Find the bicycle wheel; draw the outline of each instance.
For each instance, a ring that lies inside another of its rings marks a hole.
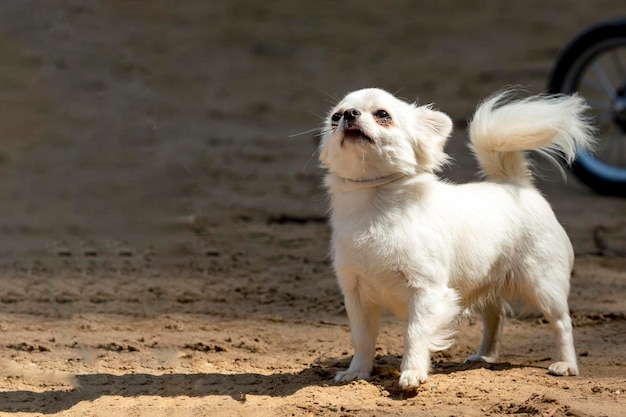
[[[582,32],[565,47],[558,58],[549,80],[548,89],[551,93],[569,93],[577,92],[585,98],[591,107],[599,136],[594,152],[579,152],[571,171],[584,183],[598,193],[626,197],[626,17],[597,24]]]

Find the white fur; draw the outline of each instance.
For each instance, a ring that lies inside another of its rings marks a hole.
[[[586,108],[580,97],[536,97],[512,102],[509,93],[501,93],[485,101],[476,112],[470,130],[473,149],[487,178],[486,182],[456,185],[440,181],[434,174],[447,160],[443,148],[453,124],[447,115],[427,107],[407,103],[380,89],[364,89],[349,94],[331,111],[320,146],[320,160],[327,173],[325,181],[331,200],[334,266],[350,321],[355,352],[348,370],[336,373],[335,381],[344,381],[369,377],[372,370],[380,310],[385,309],[408,321],[400,380],[401,388],[415,387],[426,381],[430,366],[430,352],[449,347],[453,333],[452,324],[463,309],[473,307],[482,313],[484,326],[483,339],[477,353],[467,360],[494,362],[497,358],[499,339],[507,300],[520,299],[541,310],[551,324],[556,334],[559,359],[548,370],[557,375],[578,375],[567,300],[574,255],[568,237],[556,219],[550,205],[532,185],[532,178],[523,152],[527,150],[558,151],[570,162],[577,148],[588,146],[592,142],[591,131],[583,116]],[[347,135],[348,122],[344,113],[348,109],[359,111],[351,126],[360,129],[361,134]],[[378,110],[386,110],[391,119],[381,119],[374,116]]]

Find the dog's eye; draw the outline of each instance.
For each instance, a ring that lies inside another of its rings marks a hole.
[[[333,114],[331,117],[331,121],[335,123],[338,123],[342,117],[342,113],[338,113],[340,112]]]
[[[384,110],[376,110],[378,111],[374,112],[374,116],[379,119],[391,119],[391,116]]]

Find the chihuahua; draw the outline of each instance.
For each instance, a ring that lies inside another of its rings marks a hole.
[[[578,371],[568,304],[569,284],[574,258],[571,243],[548,203],[534,185],[530,164],[525,155],[530,150],[563,157],[569,164],[578,150],[592,146],[594,130],[586,116],[588,107],[580,96],[536,96],[516,100],[511,90],[499,92],[479,105],[469,127],[471,148],[480,165],[484,181],[458,185],[439,180],[435,174],[450,160],[443,149],[452,128],[452,121],[447,115],[432,108],[406,102],[381,89],[369,88],[350,93],[331,110],[322,132],[319,152],[331,205],[333,266],[342,292],[351,328],[354,353],[349,369],[336,373],[335,382],[369,378],[372,372],[380,311],[387,310],[407,322],[399,384],[403,389],[413,388],[426,381],[430,367],[430,352],[449,348],[460,312],[472,310],[481,313],[484,333],[478,351],[466,360],[496,362],[503,321],[510,301],[520,300],[539,309],[550,323],[556,336],[559,360],[549,366],[549,373],[556,375],[577,375]]]

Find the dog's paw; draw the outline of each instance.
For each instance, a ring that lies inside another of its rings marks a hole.
[[[334,380],[336,382],[347,382],[362,379],[366,379],[370,377],[370,372],[362,372],[346,370],[347,371],[340,371],[336,373]]]
[[[480,355],[479,354],[475,354],[465,359],[464,363],[475,362],[496,363],[494,362],[498,359],[496,357]]]
[[[399,380],[399,384],[402,389],[407,389],[416,388],[427,380],[428,374],[427,372],[422,372],[415,370],[406,370],[401,372],[400,378]]]
[[[567,362],[564,362],[556,362],[550,365],[548,371],[551,375],[562,376],[574,376],[579,374],[578,369],[576,365],[573,365]]]

